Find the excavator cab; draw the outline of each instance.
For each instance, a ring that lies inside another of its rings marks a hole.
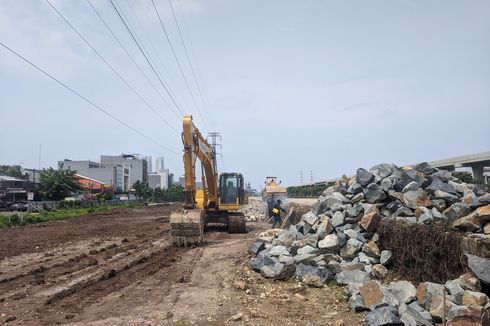
[[[238,173],[221,173],[219,180],[219,204],[220,210],[238,210],[240,205],[246,204],[246,199],[244,187],[244,179],[242,174]]]

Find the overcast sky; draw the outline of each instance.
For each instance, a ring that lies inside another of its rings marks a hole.
[[[185,113],[193,114],[202,132],[219,131],[223,137],[223,170],[242,172],[254,187],[261,187],[266,175],[275,175],[290,185],[299,183],[301,170],[308,182],[312,170],[314,180],[325,179],[383,162],[406,164],[490,150],[490,0],[353,1],[172,0],[206,103],[206,113],[194,82],[167,0],[155,1],[192,91],[201,109],[205,122],[196,110],[162,30],[150,0],[115,0]],[[166,166],[178,176],[182,174],[181,120],[160,97],[170,100],[107,0],[90,0],[160,93],[153,89],[99,19],[86,1],[51,0],[56,7],[157,112],[180,132],[174,132],[119,79],[43,0],[0,0],[0,41],[52,74],[124,122],[178,154],[163,149],[108,117],[0,47],[0,164],[22,164],[26,167],[38,167],[38,144],[42,145],[41,167],[56,166],[57,161],[67,158],[99,160],[100,154],[140,153],[144,155],[165,156]]]

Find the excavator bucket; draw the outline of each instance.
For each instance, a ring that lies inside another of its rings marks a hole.
[[[239,212],[228,212],[228,232],[231,233],[246,233],[246,223],[245,216],[243,213]]]
[[[204,210],[198,209],[193,209],[191,210],[175,211],[171,213],[170,222],[170,232],[173,245],[178,246],[191,246],[203,244],[204,222]]]

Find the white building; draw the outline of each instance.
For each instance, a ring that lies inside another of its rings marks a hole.
[[[157,157],[155,161],[155,171],[158,172],[163,171],[165,169],[164,164],[164,157]]]

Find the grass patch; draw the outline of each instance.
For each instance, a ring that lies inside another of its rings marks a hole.
[[[0,215],[0,229],[3,228],[18,226],[23,226],[47,221],[54,220],[63,220],[91,213],[109,210],[117,208],[132,208],[142,206],[140,205],[131,203],[127,205],[113,206],[97,207],[83,208],[63,209],[47,211],[43,211],[38,213],[19,213],[8,216],[4,215]]]

